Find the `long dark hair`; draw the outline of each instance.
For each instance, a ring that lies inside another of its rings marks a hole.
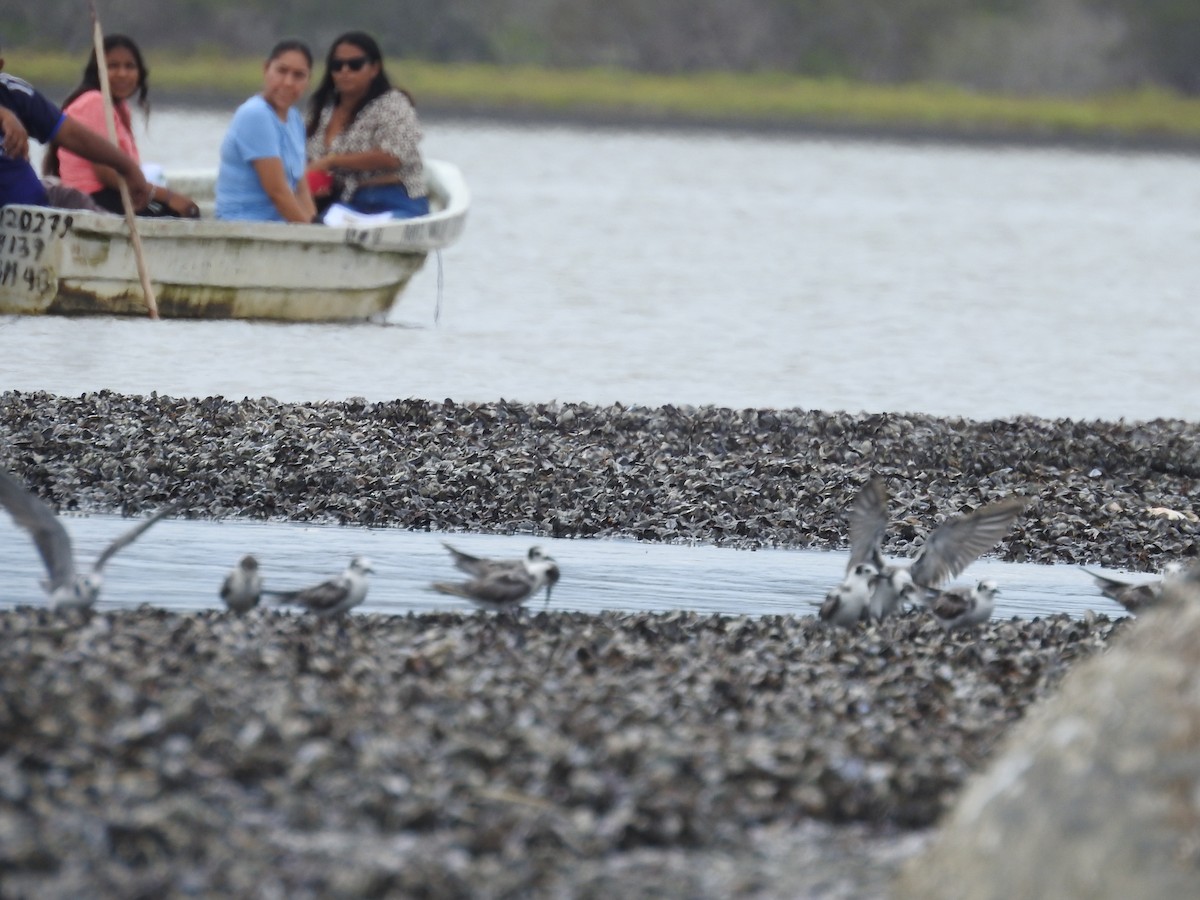
[[[139,48],[132,38],[122,34],[114,34],[104,36],[103,45],[105,56],[114,49],[123,48],[129,51],[136,62],[139,72],[137,95],[137,103],[147,120],[150,113],[150,105],[148,97],[148,80],[149,72]],[[64,109],[84,93],[94,90],[99,91],[101,87],[98,60],[94,47],[86,65],[80,82],[67,96],[61,104]],[[43,174],[59,175],[58,142],[52,142],[47,149],[43,161]],[[115,111],[120,115],[119,107],[114,104]]]
[[[381,50],[376,41],[367,33],[360,31],[349,31],[335,38],[330,46],[325,59],[325,69],[322,79],[309,101],[309,114],[307,124],[307,135],[311,136],[316,132],[322,110],[338,99],[332,76],[331,64],[336,48],[343,44],[349,44],[363,51],[369,63],[379,63],[379,70],[369,86],[362,100],[356,106],[346,124],[347,128],[367,104],[394,89],[385,71]],[[412,102],[412,96],[406,91],[399,89]]]

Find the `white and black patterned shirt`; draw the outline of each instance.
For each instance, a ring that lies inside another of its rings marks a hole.
[[[382,150],[400,160],[400,168],[396,170],[360,170],[336,169],[330,170],[340,188],[340,199],[347,202],[361,184],[389,175],[397,175],[411,198],[426,196],[427,191],[422,162],[418,147],[422,134],[415,109],[403,92],[392,90],[374,99],[361,109],[353,122],[326,145],[325,137],[334,108],[331,103],[321,111],[316,130],[307,142],[308,159],[314,160],[330,154],[360,153],[372,150]]]

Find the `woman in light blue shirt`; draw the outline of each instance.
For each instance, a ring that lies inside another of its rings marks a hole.
[[[303,42],[288,39],[276,45],[264,65],[264,89],[239,107],[222,142],[216,188],[216,215],[218,219],[262,221],[312,222],[317,212],[305,179],[305,132],[302,117],[294,107],[306,90],[312,67],[312,53]]]

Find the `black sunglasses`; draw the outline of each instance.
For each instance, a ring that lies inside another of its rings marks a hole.
[[[342,68],[347,67],[353,72],[357,72],[363,69],[370,61],[368,57],[363,56],[347,59],[332,59],[329,64],[329,67],[332,72],[340,72]]]

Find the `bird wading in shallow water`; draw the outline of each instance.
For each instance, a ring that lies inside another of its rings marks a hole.
[[[552,589],[560,577],[560,571],[555,561],[537,547],[532,548],[523,560],[487,560],[464,554],[447,545],[458,568],[475,576],[470,581],[454,583],[438,582],[431,586],[436,591],[468,600],[481,608],[494,611],[514,610],[520,607],[528,598],[544,588],[548,605]]]
[[[364,601],[368,590],[367,574],[374,571],[369,560],[363,556],[355,556],[342,573],[310,587],[288,591],[263,590],[262,593],[275,598],[275,602],[299,606],[321,617],[331,617],[341,615]]]
[[[990,618],[994,609],[995,596],[999,591],[996,582],[990,579],[983,579],[974,586],[964,586],[947,589],[936,593],[928,603],[929,609],[942,627],[948,630],[986,623]]]
[[[908,564],[888,563],[881,552],[887,526],[887,491],[882,479],[875,477],[868,482],[855,498],[850,510],[851,567],[862,562],[871,562],[880,573],[868,605],[871,619],[882,619],[895,612],[904,601],[919,603],[926,589],[936,589],[958,575],[971,563],[1001,540],[1028,502],[1027,498],[1013,497],[983,506],[970,513],[949,518],[928,535],[914,558]]]
[[[262,591],[262,581],[257,560],[254,556],[249,554],[242,557],[238,563],[226,576],[218,593],[228,609],[236,613],[245,613],[258,605]]]
[[[1085,569],[1082,570],[1093,578],[1103,595],[1123,606],[1129,612],[1135,614],[1159,602],[1163,593],[1164,585],[1182,576],[1184,569],[1181,563],[1173,562],[1166,565],[1158,579],[1136,581],[1102,574]]]
[[[184,505],[181,501],[167,506],[123,533],[108,545],[86,573],[78,571],[75,564],[70,536],[62,524],[49,507],[6,472],[0,470],[0,503],[9,513],[16,524],[29,532],[49,574],[41,583],[51,609],[88,608],[96,602],[103,584],[103,567],[119,551],[130,544],[160,519],[181,509]]]
[[[546,561],[553,562],[552,558],[539,546],[532,546],[523,559],[491,559],[473,556],[457,549],[444,541],[443,546],[449,551],[456,567],[477,579],[487,578],[499,572],[528,572],[531,564]],[[550,592],[548,591],[544,602],[548,605]]]

